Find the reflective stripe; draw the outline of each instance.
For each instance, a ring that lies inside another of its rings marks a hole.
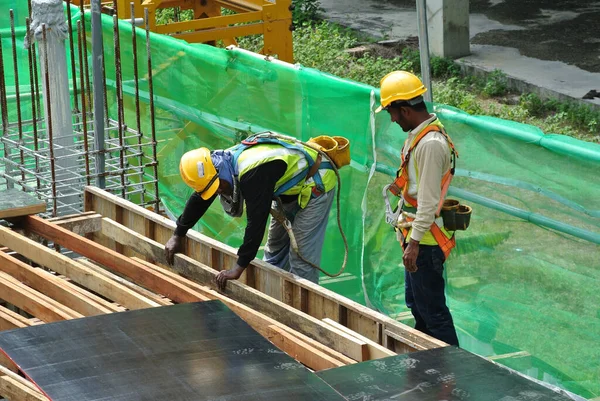
[[[303,170],[308,164],[303,155],[302,152],[282,147],[271,148],[263,149],[260,153],[254,154],[250,152],[241,154],[247,157],[241,156],[238,160],[238,169],[240,177],[245,173],[248,168],[255,164],[266,160],[270,161],[276,158],[295,155],[302,157],[297,163],[299,172]]]

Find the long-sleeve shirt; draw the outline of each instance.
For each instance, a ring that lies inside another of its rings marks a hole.
[[[243,175],[239,182],[241,193],[245,201],[247,221],[243,242],[238,251],[238,257],[237,264],[242,267],[246,267],[255,258],[263,238],[269,215],[276,183],[284,174],[288,166],[283,160],[275,160],[260,165],[250,170]],[[198,193],[194,193],[187,202],[183,212],[177,220],[177,227],[174,235],[185,236],[188,230],[196,224],[213,202],[217,195],[204,201]],[[290,198],[286,199],[282,196],[282,202],[290,201]]]
[[[409,181],[409,195],[417,199],[418,205],[416,217],[412,224],[411,240],[420,241],[429,230],[435,219],[441,196],[441,182],[444,175],[451,167],[451,157],[447,140],[441,133],[435,131],[429,133],[422,139],[413,150],[409,164],[409,177],[419,176],[417,182]],[[438,118],[433,113],[430,118],[414,129],[410,131],[403,150],[405,158],[411,144],[417,135],[428,125]],[[416,159],[418,175],[414,170],[414,163]]]

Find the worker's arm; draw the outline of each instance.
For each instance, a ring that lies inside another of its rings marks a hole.
[[[183,242],[186,235],[187,231],[193,227],[205,213],[216,197],[216,195],[207,200],[201,198],[200,194],[194,192],[190,197],[187,202],[183,212],[177,220],[177,226],[174,233],[165,246],[165,255],[168,264],[172,265],[174,260],[174,255],[182,250]]]
[[[287,168],[287,164],[280,160],[276,160],[261,165],[245,173],[240,182],[240,189],[245,201],[247,221],[243,242],[238,251],[238,259],[235,267],[229,270],[223,271],[218,275],[216,280],[219,287],[223,288],[227,280],[232,279],[237,279],[256,256],[264,235],[270,211],[276,184],[279,179],[284,175]]]
[[[420,242],[425,234],[429,231],[431,226],[434,222],[441,195],[441,182],[444,174],[448,169],[450,165],[450,157],[447,142],[441,134],[437,133],[430,138],[424,138],[414,150],[414,156],[416,159],[419,179],[417,197],[418,206],[415,220],[412,223],[412,232],[403,256],[403,262],[406,269],[410,272],[414,272],[418,269],[416,262],[418,255]]]

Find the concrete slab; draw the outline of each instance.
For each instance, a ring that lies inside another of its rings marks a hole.
[[[600,98],[582,100],[583,96],[591,90],[600,90],[600,38],[597,32],[597,22],[600,18],[600,1],[578,0],[531,0],[525,3],[520,0],[471,0],[470,18],[471,55],[457,60],[465,69],[482,74],[498,69],[506,73],[512,87],[537,93],[541,96],[577,100],[583,103],[600,107]],[[417,36],[416,0],[321,0],[325,18],[329,20],[360,31],[377,38],[392,40],[403,40]]]

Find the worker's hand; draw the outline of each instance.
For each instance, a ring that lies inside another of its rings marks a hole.
[[[215,281],[220,290],[224,290],[226,282],[229,280],[235,280],[239,278],[245,269],[237,264],[233,269],[220,271],[218,275],[216,276]]]
[[[165,246],[165,257],[168,264],[172,266],[174,262],[174,258],[175,254],[180,252],[183,250],[183,246],[185,238],[176,235],[172,235],[172,236],[168,241]]]
[[[406,270],[412,273],[417,272],[418,268],[416,263],[419,251],[419,242],[412,239],[411,238],[404,252],[403,257],[403,263]]]

